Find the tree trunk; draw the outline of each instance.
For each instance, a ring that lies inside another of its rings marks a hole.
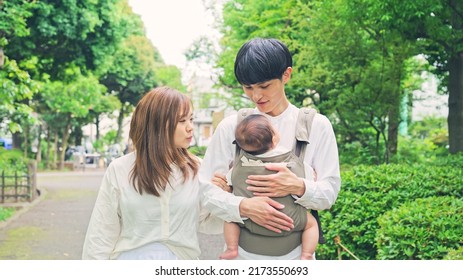
[[[387,143],[386,162],[388,163],[391,157],[397,155],[398,139],[399,127],[401,120],[401,101],[402,97],[400,89],[400,76],[398,79],[398,85],[396,88],[395,92],[391,93],[392,94],[391,98],[392,98],[391,108],[388,113],[388,124],[387,139],[388,139]]]
[[[395,156],[397,154],[398,138],[398,131],[400,120],[400,109],[399,105],[397,106],[393,106],[389,112],[388,117],[388,137],[387,147],[386,162],[388,162],[391,157],[391,156]]]
[[[452,155],[458,152],[463,152],[463,53],[460,48],[458,53],[452,54],[449,60],[449,106],[448,124],[449,140],[449,151]],[[463,11],[463,3],[459,0],[452,0],[448,3],[453,7],[451,10],[451,19],[450,17],[451,24],[455,32],[463,32],[463,19],[460,12]]]
[[[448,121],[449,143],[449,150],[452,155],[458,152],[463,152],[463,52],[461,52],[456,55],[452,56],[449,61],[449,110]]]
[[[37,149],[36,160],[37,166],[41,166],[40,165],[42,158],[42,153],[41,140],[41,136],[43,129],[43,127],[41,123],[38,128],[38,133],[37,138],[38,144]]]
[[[3,48],[0,48],[0,68],[2,68],[3,67],[5,58]],[[1,0],[0,2],[0,8],[2,5]]]
[[[29,140],[30,128],[28,124],[25,124],[25,127],[23,133],[24,134],[23,153],[24,157],[27,158],[28,156],[29,144]]]
[[[83,146],[82,140],[83,138],[83,134],[82,127],[80,126],[74,126],[73,129],[73,133],[75,137],[74,140],[74,144],[77,146]]]
[[[52,149],[51,140],[51,130],[49,126],[47,126],[47,135],[46,139],[47,143],[47,148],[45,160],[46,160],[46,169],[50,169],[51,166],[50,161],[51,147]]]
[[[120,143],[122,139],[122,137],[123,121],[127,110],[126,109],[126,105],[122,104],[121,107],[117,121],[118,127],[116,138],[116,143]]]
[[[60,157],[59,160],[59,165],[58,169],[61,170],[65,169],[64,168],[64,162],[66,149],[68,145],[69,135],[70,137],[71,123],[71,118],[72,117],[68,116],[68,120],[65,128],[63,132],[62,142],[61,147],[62,148],[59,152]]]
[[[58,141],[59,143],[59,136],[57,131],[55,129],[54,134],[54,150],[55,148],[53,155],[53,168],[56,169],[57,167],[58,158],[59,148]]]
[[[395,84],[392,91],[390,96],[391,100],[390,109],[388,113],[387,143],[386,150],[386,162],[389,163],[390,158],[397,155],[398,143],[399,126],[401,121],[401,117],[402,101],[403,97],[401,87],[402,75],[403,67],[405,59],[402,58],[406,56],[407,53],[406,48],[403,50],[399,50],[399,51],[395,56],[394,68],[396,68],[393,74],[393,78],[395,79]],[[405,51],[405,54],[401,52],[401,51]]]
[[[99,126],[100,122],[99,118],[100,114],[97,114],[95,118],[96,134],[96,138],[94,139],[98,140],[100,139],[100,135]]]
[[[23,139],[21,133],[17,132],[12,134],[12,148],[14,149],[18,149],[20,150],[22,146]]]

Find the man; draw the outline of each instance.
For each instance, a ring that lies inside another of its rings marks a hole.
[[[290,80],[292,72],[292,57],[287,47],[281,42],[275,39],[268,39],[256,38],[245,43],[238,52],[235,61],[235,75],[238,81],[242,85],[244,92],[256,106],[255,111],[268,117],[281,136],[279,145],[291,151],[296,144],[296,125],[299,109],[290,103],[286,97],[285,86]],[[298,177],[286,167],[269,164],[265,167],[278,173],[270,175],[254,175],[248,177],[249,190],[253,192],[255,196],[278,197],[292,195],[296,198],[295,202],[309,209],[318,210],[329,209],[335,202],[340,189],[341,180],[340,176],[337,143],[331,123],[326,117],[320,114],[316,114],[313,121],[310,135],[304,157],[305,178]],[[237,118],[235,114],[226,118],[219,124],[212,138],[202,162],[199,174],[202,180],[212,180],[217,185],[224,189],[228,188],[225,176],[234,157],[235,147],[232,143],[237,122]],[[239,247],[239,259],[298,259],[301,251],[301,245],[287,255],[281,256],[266,256],[247,252]],[[269,220],[265,227],[278,229],[275,221]],[[306,179],[313,177],[312,168],[315,172],[317,181]]]

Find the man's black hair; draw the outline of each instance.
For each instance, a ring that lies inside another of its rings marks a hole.
[[[247,42],[242,46],[237,54],[235,61],[234,70],[235,76],[239,83],[243,85],[249,85],[263,82],[274,79],[281,79],[284,72],[288,67],[292,67],[292,57],[286,45],[280,41],[275,39],[256,38]]]

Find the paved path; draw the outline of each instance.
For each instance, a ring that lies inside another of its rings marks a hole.
[[[23,208],[8,222],[0,224],[0,260],[81,260],[82,246],[91,213],[102,178],[105,170],[89,170],[85,171],[41,173],[37,177],[38,188],[43,193],[37,200]],[[200,234],[200,245],[203,252],[199,259],[216,259],[224,245],[222,235],[210,235]]]

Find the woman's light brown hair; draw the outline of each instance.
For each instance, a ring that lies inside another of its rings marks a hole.
[[[187,96],[173,89],[166,87],[158,87],[145,94],[136,107],[131,120],[129,136],[133,143],[134,150],[136,154],[136,160],[130,176],[131,181],[137,191],[141,194],[144,192],[157,196],[165,189],[168,184],[169,178],[172,172],[172,165],[174,164],[178,166],[183,174],[183,181],[192,176],[196,176],[199,166],[198,160],[187,149],[181,148],[176,148],[174,144],[174,132],[179,121],[187,116],[191,111],[191,101]]]

